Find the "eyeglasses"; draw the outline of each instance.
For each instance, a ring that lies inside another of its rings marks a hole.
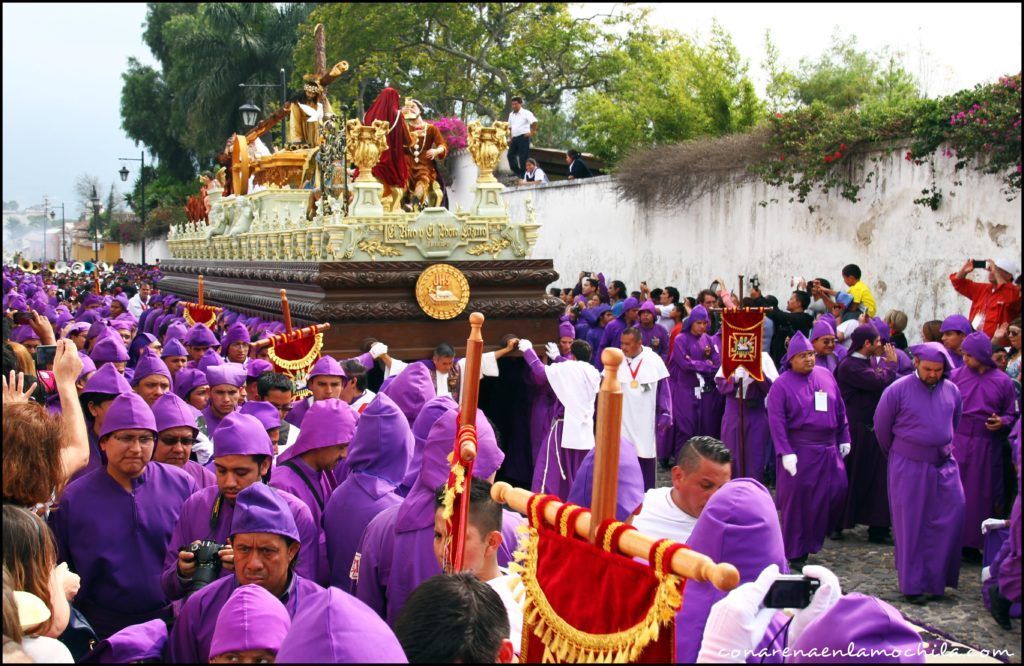
[[[1008,331],[1008,335],[1011,337],[1016,337],[1020,335],[1022,331],[1018,330],[1012,330],[1012,329]]]
[[[150,446],[154,444],[155,439],[152,435],[132,436],[114,435],[112,438],[123,444],[132,444],[136,442],[142,446]]]
[[[282,414],[286,414],[291,411],[292,407],[291,403],[280,405],[275,405],[278,411],[282,413]]]
[[[195,439],[191,437],[180,437],[176,438],[172,437],[160,437],[160,442],[168,446],[175,446],[180,445],[184,447],[190,447],[195,443]]]
[[[826,345],[832,345],[836,344],[836,338],[828,337],[822,337],[824,338],[820,338],[821,342]]]

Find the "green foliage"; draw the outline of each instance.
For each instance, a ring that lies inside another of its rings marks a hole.
[[[122,75],[123,83],[121,102],[122,127],[131,139],[148,147],[151,153],[172,173],[182,180],[190,179],[195,173],[192,152],[180,142],[180,133],[172,131],[174,106],[172,93],[162,75],[151,67],[141,65],[136,59],[130,57],[128,68]]]
[[[172,211],[181,210],[181,220],[184,220],[184,204],[189,196],[198,192],[199,187],[195,178],[184,182],[162,165],[155,167],[147,165],[145,188],[146,237],[150,238],[166,233],[168,221],[179,219]],[[141,220],[142,204],[142,194],[141,179],[137,176],[133,183],[131,192],[124,195],[124,200],[132,211],[135,220]],[[136,223],[135,239],[141,236],[141,225]],[[114,225],[123,232],[123,223]]]
[[[597,90],[584,92],[578,97],[574,110],[578,136],[588,150],[609,162],[615,162],[631,150],[681,141],[703,136],[720,136],[752,128],[762,116],[762,106],[747,75],[747,68],[727,33],[716,24],[707,45],[702,45],[671,31],[650,30],[641,25],[621,40],[613,54],[618,64],[616,73]]]

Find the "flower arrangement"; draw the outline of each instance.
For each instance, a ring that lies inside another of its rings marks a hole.
[[[465,124],[461,119],[454,117],[442,117],[432,122],[433,125],[439,129],[447,144],[450,152],[455,152],[466,149],[468,145],[467,136],[467,129]]]

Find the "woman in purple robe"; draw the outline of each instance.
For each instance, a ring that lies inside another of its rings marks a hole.
[[[1002,463],[1000,434],[1004,434],[1017,418],[1016,393],[1012,381],[1006,373],[1000,371],[993,360],[991,341],[983,332],[977,331],[965,337],[960,348],[964,365],[952,371],[950,379],[958,388],[963,399],[962,416],[953,438],[953,455],[958,464],[966,501],[963,548],[975,549],[967,554],[980,563],[980,549],[983,545],[981,522],[995,514],[996,506],[1002,501]]]
[[[664,438],[666,445],[658,454],[658,458],[674,460],[685,442],[694,436],[704,432],[702,425],[702,401],[705,396],[705,387],[714,387],[714,375],[720,364],[720,356],[716,353],[713,338],[705,333],[710,322],[707,310],[702,306],[696,306],[682,324],[682,332],[676,337],[669,363],[674,438]],[[672,450],[667,450],[670,441]]]
[[[787,557],[791,564],[803,564],[808,554],[821,550],[825,537],[840,525],[848,482],[842,460],[849,452],[851,442],[844,403],[834,376],[827,370],[815,364],[815,354],[812,345],[802,333],[796,332],[780,365],[787,368],[772,385],[766,400],[769,425],[778,460],[777,496]]]
[[[886,544],[891,524],[887,487],[887,457],[880,448],[874,433],[874,413],[883,392],[896,378],[895,364],[873,364],[873,359],[882,343],[878,331],[871,325],[861,325],[851,335],[851,352],[840,363],[835,373],[846,408],[852,441],[852,450],[845,462],[849,486],[845,505],[843,527],[849,529],[859,524],[867,525],[869,542]],[[890,360],[895,358],[894,349],[890,346]]]
[[[965,500],[957,462],[952,456],[954,432],[961,419],[962,401],[959,389],[947,378],[953,364],[947,351],[938,343],[924,343],[911,348],[917,370],[915,374],[898,379],[883,392],[874,416],[875,435],[880,447],[888,456],[888,489],[895,544],[895,564],[901,593],[913,603],[925,603],[924,594],[942,597],[946,586],[956,587],[958,583]]]
[[[324,510],[323,525],[326,541],[326,553],[330,571],[330,585],[346,591],[351,589],[350,569],[363,532],[371,520],[384,509],[400,504],[403,499],[394,492],[405,476],[413,447],[413,436],[407,420],[394,402],[387,395],[378,395],[362,413],[349,447],[347,462],[350,475],[332,494]]]
[[[720,368],[715,380],[718,391],[726,397],[724,416],[722,420],[721,439],[733,455],[732,478],[750,477],[764,484],[766,472],[773,453],[765,401],[773,380],[778,378],[778,373],[768,353],[762,352],[762,371],[765,381],[757,382],[751,378],[744,368],[740,368],[730,379],[723,379]],[[739,412],[740,408],[739,385],[737,378],[741,378],[744,387],[743,442],[741,456]]]
[[[59,509],[50,515],[61,560],[82,578],[75,605],[86,617],[100,638],[104,638],[129,625],[170,616],[169,601],[160,586],[160,573],[165,552],[183,504],[196,490],[195,481],[180,469],[150,461],[157,427],[152,411],[142,398],[133,393],[124,393],[115,398],[105,416],[99,435],[99,443],[107,458],[105,469],[85,476],[68,486],[62,497]]]

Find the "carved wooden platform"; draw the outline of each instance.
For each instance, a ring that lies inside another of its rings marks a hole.
[[[394,358],[411,359],[426,358],[439,342],[450,342],[460,351],[468,334],[468,313],[478,311],[485,314],[484,337],[487,350],[495,349],[506,332],[540,342],[557,340],[558,316],[564,311],[561,301],[545,294],[547,286],[559,278],[551,260],[463,261],[446,262],[462,271],[470,284],[470,299],[465,311],[453,320],[440,321],[429,318],[415,301],[415,283],[422,271],[435,262],[320,262],[299,263],[169,260],[160,264],[165,276],[159,288],[191,300],[197,296],[197,279],[200,272],[204,277],[204,301],[236,311],[275,320],[281,320],[279,289],[287,289],[294,326],[304,326],[327,321],[333,325],[325,339],[325,352],[342,359],[364,352],[365,339],[372,337],[387,343]]]

